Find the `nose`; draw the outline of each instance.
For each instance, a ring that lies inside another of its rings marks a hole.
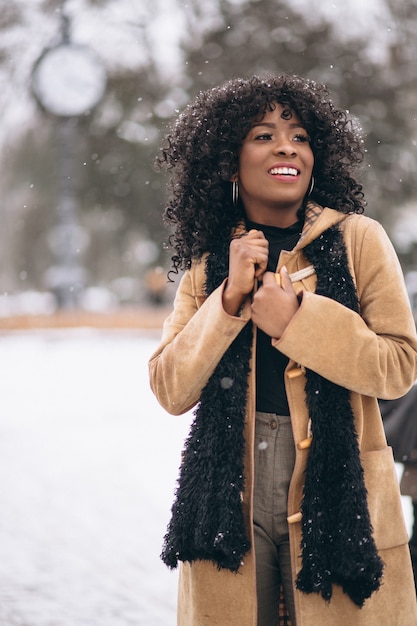
[[[287,137],[283,136],[276,139],[273,149],[274,153],[281,156],[296,156],[297,154],[296,146]]]

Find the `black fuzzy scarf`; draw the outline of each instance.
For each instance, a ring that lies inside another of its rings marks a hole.
[[[306,371],[306,401],[311,423],[313,437],[307,466],[302,507],[302,568],[297,577],[297,588],[307,593],[318,592],[328,602],[332,595],[332,584],[339,584],[356,605],[362,607],[365,601],[380,585],[383,572],[383,564],[378,554],[372,534],[372,528],[367,503],[367,496],[350,398],[350,391],[331,382],[310,369]],[[336,226],[326,231],[303,250],[307,258],[314,266],[317,276],[316,293],[331,298],[359,314],[359,305],[353,280],[349,271],[347,257],[342,235]]]
[[[241,495],[244,489],[243,461],[244,449],[244,428],[252,332],[252,324],[248,323],[225,353],[203,391],[186,444],[171,519],[165,537],[161,559],[171,568],[176,568],[178,561],[209,560],[218,566],[236,572],[250,547],[245,531]],[[367,497],[350,399],[349,391],[308,370],[306,374],[306,401],[312,425],[313,440],[309,456],[302,506],[302,568],[297,578],[297,588],[306,593],[317,592],[330,601],[333,584],[339,584],[356,605],[361,606],[380,585],[383,569],[373,538],[367,503]],[[342,235],[337,227],[332,227],[303,249],[305,254],[315,268],[317,276],[316,293],[329,297],[358,313],[359,307],[355,288],[349,269]],[[221,284],[228,272],[228,244],[208,256],[206,266],[206,294],[210,294]]]

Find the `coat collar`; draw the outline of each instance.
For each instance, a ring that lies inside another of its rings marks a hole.
[[[303,248],[319,236],[325,231],[331,227],[336,225],[343,221],[349,215],[327,207],[322,206],[313,201],[309,201],[306,206],[304,226],[299,240],[292,251],[297,251]],[[246,232],[245,221],[240,221],[232,231],[232,238],[237,238]]]
[[[344,220],[349,215],[327,207],[323,207],[313,201],[308,201],[306,208],[304,226],[300,239],[294,249],[295,252],[303,248],[314,240],[329,228],[338,224]]]

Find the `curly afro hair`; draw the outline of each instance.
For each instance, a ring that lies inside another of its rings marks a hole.
[[[244,217],[244,209],[240,202],[233,207],[230,178],[238,171],[238,156],[241,145],[255,118],[259,119],[277,103],[287,107],[297,115],[309,135],[315,160],[313,173],[316,182],[310,199],[345,213],[353,212],[362,213],[365,205],[362,187],[350,174],[363,159],[364,154],[362,137],[345,110],[336,108],[328,95],[328,89],[322,84],[296,76],[282,74],[231,80],[223,85],[200,93],[178,118],[172,130],[166,137],[156,164],[170,171],[171,177],[168,187],[168,204],[164,213],[165,222],[175,228],[169,242],[175,250],[172,260],[173,270],[189,269],[192,259],[199,259],[206,252],[213,250],[224,237],[229,237],[233,226]]]

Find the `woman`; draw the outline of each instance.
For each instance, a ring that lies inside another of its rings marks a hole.
[[[380,224],[363,216],[363,192],[351,173],[363,157],[361,139],[345,112],[334,107],[324,86],[293,76],[284,75],[233,81],[202,94],[180,116],[163,149],[159,162],[172,172],[167,222],[173,226],[173,270],[186,270],[178,287],[173,312],[165,322],[161,344],[150,360],[150,384],[161,405],[172,414],[180,414],[197,405],[194,422],[184,451],[179,483],[161,558],[172,568],[181,560],[178,619],[179,625],[272,626],[277,623],[281,589],[293,626],[368,626],[417,625],[417,616],[410,559],[391,450],[387,447],[376,398],[392,398],[405,394],[417,377],[417,339],[398,260]]]

